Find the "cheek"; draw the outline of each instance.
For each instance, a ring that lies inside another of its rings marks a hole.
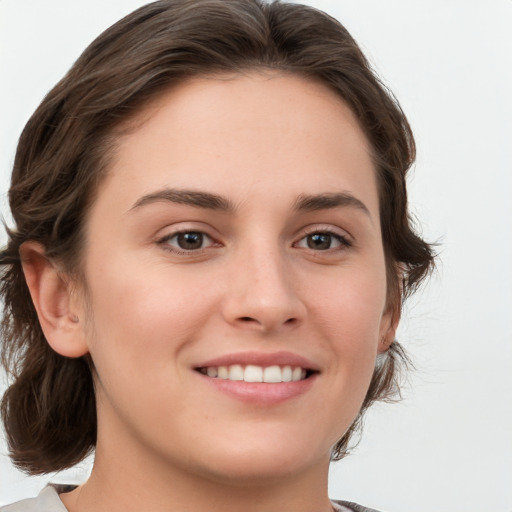
[[[339,279],[339,285],[332,281],[330,287],[324,287],[327,291],[315,295],[311,305],[314,310],[312,317],[317,319],[316,328],[322,333],[317,337],[323,340],[335,354],[331,363],[338,366],[335,371],[338,379],[343,381],[343,388],[349,387],[355,392],[355,396],[361,395],[361,390],[365,391],[373,372],[381,334],[381,329],[385,320],[383,316],[386,303],[386,284],[380,273],[358,274],[354,271],[350,273],[350,278]]]
[[[310,307],[314,312],[314,316],[321,319],[321,323],[326,331],[332,332],[340,341],[365,340],[369,343],[377,340],[386,304],[386,280],[384,276],[384,270],[378,273],[376,265],[376,271],[370,272],[359,271],[354,268],[347,268],[337,276],[324,280],[323,286],[318,286],[316,292],[312,296]],[[355,348],[356,350],[360,344],[359,342]]]
[[[102,272],[91,273],[90,288],[93,333],[90,337],[92,359],[111,356],[106,351],[117,355],[140,370],[146,364],[150,369],[156,366],[172,364],[175,359],[167,356],[176,354],[186,342],[194,339],[198,335],[210,312],[212,300],[207,293],[202,292],[186,273],[171,272],[167,265],[145,265],[143,261],[131,262],[118,259],[115,265],[103,265]]]

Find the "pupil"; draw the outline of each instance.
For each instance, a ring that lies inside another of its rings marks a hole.
[[[203,241],[203,237],[202,233],[194,232],[188,232],[186,233],[182,233],[178,235],[178,244],[182,249],[189,250],[201,248]]]
[[[331,244],[331,235],[327,234],[316,233],[318,234],[309,235],[307,243],[309,248],[319,250],[326,250],[330,248]]]

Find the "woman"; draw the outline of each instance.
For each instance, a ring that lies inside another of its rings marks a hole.
[[[328,500],[327,475],[330,460],[342,458],[365,410],[375,401],[393,397],[403,353],[395,338],[402,300],[415,289],[433,266],[431,247],[414,233],[408,221],[405,176],[414,158],[414,141],[404,114],[372,73],[358,46],[340,24],[323,13],[304,6],[248,0],[166,0],[147,5],[115,24],[90,45],[63,80],[50,92],[26,126],[18,146],[9,198],[15,224],[2,255],[5,313],[3,322],[4,356],[16,375],[1,404],[13,462],[33,475],[69,468],[95,449],[95,462],[89,481],[75,488],[47,487],[38,498],[7,507],[5,511],[202,510],[365,510],[358,505]]]

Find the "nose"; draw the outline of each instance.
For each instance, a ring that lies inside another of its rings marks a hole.
[[[286,259],[286,255],[281,255],[278,250],[273,251],[260,249],[238,258],[237,262],[232,262],[226,285],[226,294],[223,302],[222,313],[228,323],[237,327],[268,333],[297,326],[303,321],[306,313],[306,307],[300,296],[299,282],[295,277],[290,264]]]

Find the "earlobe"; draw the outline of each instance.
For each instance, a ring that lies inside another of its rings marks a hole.
[[[378,350],[379,353],[382,353],[388,350],[396,338],[396,333],[398,326],[400,318],[400,308],[395,308],[391,311],[388,311],[384,316],[382,320],[381,327]]]
[[[43,246],[35,242],[25,242],[20,249],[20,253],[24,275],[44,334],[50,346],[59,354],[66,357],[80,357],[88,353],[88,349],[83,326],[80,322],[79,312],[75,310],[72,298],[70,284],[52,261],[46,257],[45,250]]]
[[[396,334],[401,317],[402,307],[402,301],[404,281],[404,276],[406,269],[404,264],[400,263],[395,263],[395,269],[396,275],[389,280],[392,284],[391,288],[388,288],[386,307],[382,318],[380,327],[378,353],[383,353],[387,351],[396,339]]]

